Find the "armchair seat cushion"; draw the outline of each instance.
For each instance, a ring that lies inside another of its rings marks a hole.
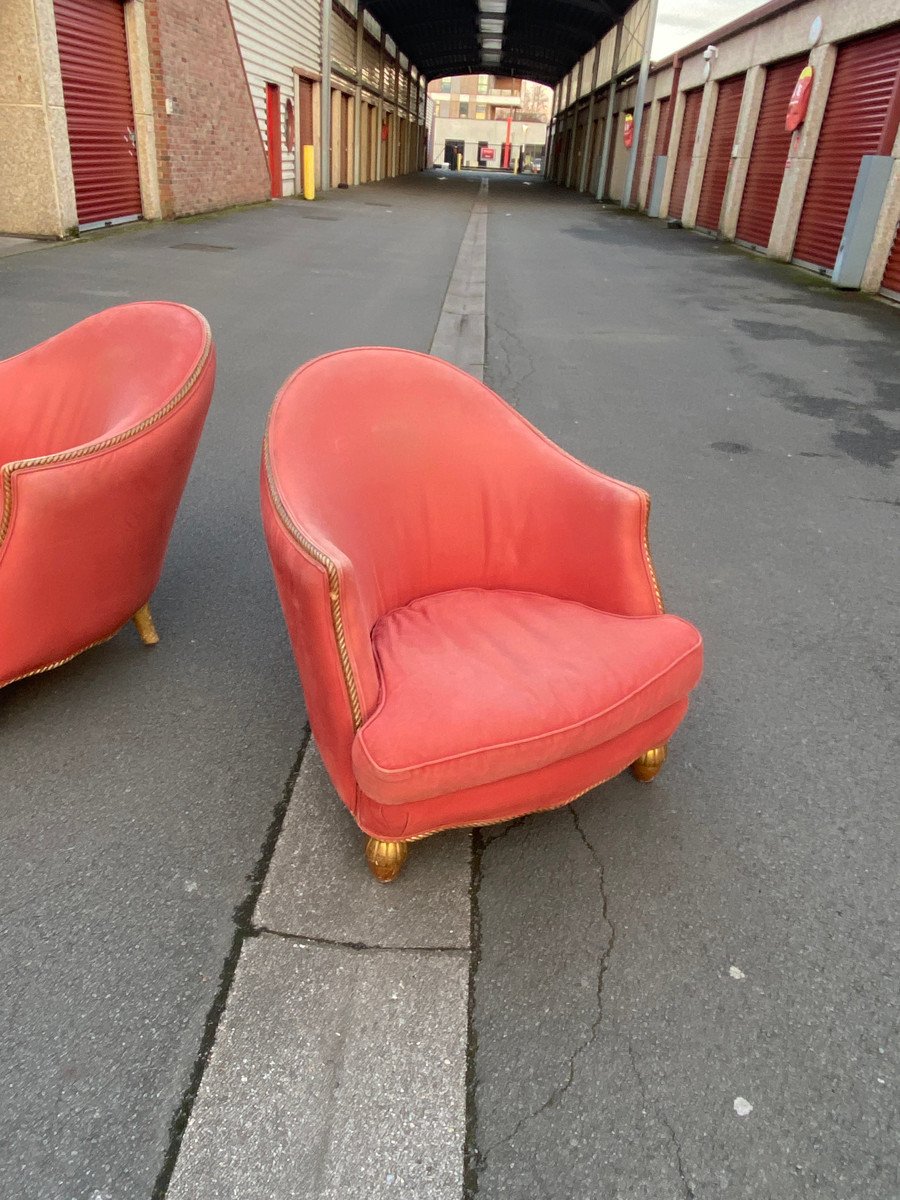
[[[382,688],[378,707],[357,733],[352,752],[354,772],[361,791],[381,804],[402,804],[436,797],[533,771],[598,747],[685,698],[701,676],[703,642],[694,626],[673,615],[619,616],[571,601],[529,592],[472,588],[426,596],[386,613],[371,633]]]

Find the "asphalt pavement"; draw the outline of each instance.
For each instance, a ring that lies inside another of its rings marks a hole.
[[[900,311],[863,296],[838,293],[811,275],[527,179],[492,179],[487,199],[487,381],[553,438],[596,467],[647,487],[655,499],[650,538],[667,606],[698,624],[707,643],[707,672],[661,776],[649,787],[622,776],[564,810],[474,835],[467,1195],[482,1200],[703,1200],[707,1198],[895,1200],[900,1191],[898,1088],[896,708],[896,473]],[[258,452],[266,412],[279,382],[304,358],[353,343],[429,348],[480,181],[434,174],[334,194],[313,206],[290,202],[194,221],[134,229],[0,261],[0,354],[12,354],[108,304],[156,296],[188,301],[209,316],[220,355],[216,394],[153,607],[163,641],[147,651],[129,631],[64,667],[0,693],[2,764],[0,1075],[2,1193],[14,1200],[148,1200],[165,1192],[210,1048],[267,1006],[260,948],[250,943],[245,999],[221,1021],[244,929],[266,872],[307,738],[301,699],[258,525]],[[409,1020],[441,1023],[441,1005],[411,1006]],[[423,875],[459,892],[466,881],[439,872]],[[268,912],[291,908],[290,893],[273,891]],[[285,951],[282,974],[304,972]],[[273,1015],[271,1038],[289,1036]]]
[[[553,438],[597,468],[648,488],[654,501],[649,536],[667,607],[697,623],[706,641],[706,673],[660,777],[647,787],[624,775],[561,812],[478,835],[480,956],[475,981],[476,1080],[473,1097],[478,1200],[638,1200],[794,1200],[895,1200],[900,1194],[898,1095],[897,627],[897,483],[900,311],[701,236],[551,189],[492,185],[488,233],[488,331],[486,379]]]

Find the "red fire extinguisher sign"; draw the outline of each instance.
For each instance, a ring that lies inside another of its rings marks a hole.
[[[623,137],[623,142],[626,148],[630,149],[633,145],[634,131],[634,117],[632,113],[627,113],[624,118]]]
[[[792,133],[801,125],[805,118],[810,96],[814,73],[813,68],[807,65],[801,72],[789,101],[785,124],[785,131]]]

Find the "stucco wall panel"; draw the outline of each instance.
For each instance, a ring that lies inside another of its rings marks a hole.
[[[696,216],[705,170],[715,113],[717,109],[719,84],[709,80],[702,94],[696,132],[691,153],[691,162],[681,217],[684,227],[694,227],[696,220]]]
[[[719,84],[711,135],[705,159],[702,181],[694,224],[710,230],[719,230],[724,201],[734,160],[732,154],[736,141],[738,122],[741,114],[745,77],[740,75]]]
[[[900,273],[900,129],[898,129],[892,152],[894,162],[885,200],[876,228],[872,246],[860,287],[865,291],[875,291],[884,285],[883,277],[886,263],[890,257],[892,268],[896,259],[896,269]],[[900,293],[900,287],[891,288]],[[893,284],[894,271],[890,277]]]
[[[0,5],[0,219],[0,233],[60,237],[77,224],[74,190],[52,0],[1,0]]]
[[[33,0],[4,0],[0,7],[0,105],[26,106],[43,104],[44,94],[41,77],[41,61],[36,31],[35,16]]]
[[[659,216],[665,219],[668,215],[669,207],[675,174],[677,155],[680,141],[685,109],[685,92],[677,90],[670,99],[670,105],[674,105],[674,110],[671,114],[671,122],[667,146],[663,152],[666,156],[666,171],[661,193]]]
[[[1,105],[0,110],[0,144],[4,147],[3,164],[0,172],[0,234],[60,236],[64,233],[58,208],[47,120],[42,107]]]
[[[895,146],[892,173],[882,211],[876,228],[872,246],[861,284],[862,290],[873,292],[882,287],[889,287],[891,291],[900,293],[900,146]],[[889,260],[891,268],[889,278],[885,278],[885,270]]]
[[[753,67],[747,72],[735,136],[736,155],[732,159],[731,168],[722,204],[720,227],[725,238],[735,238],[740,209],[766,80],[766,70],[761,67]]]

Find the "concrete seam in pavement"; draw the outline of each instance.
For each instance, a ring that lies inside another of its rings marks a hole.
[[[460,247],[455,265],[450,278],[432,343],[430,353],[454,364],[483,381],[486,349],[486,248],[488,207],[487,203],[488,181],[482,180]]]
[[[290,801],[312,735],[308,722],[303,731],[301,745],[275,808],[253,869],[249,875],[247,892],[234,912],[234,935],[220,974],[219,986],[206,1017],[203,1034],[188,1084],[170,1123],[169,1142],[150,1200],[164,1200],[173,1175],[195,1100],[199,1092],[225,1009],[244,943],[253,932],[250,920],[260,894],[279,838]]]
[[[431,348],[431,354],[448,359],[483,381],[486,353],[486,298],[487,206],[488,180],[482,180],[450,280]],[[475,983],[480,955],[480,916],[478,902],[481,874],[481,858],[485,842],[479,830],[472,830],[470,883],[469,887],[470,919],[465,1091],[465,1130],[463,1152],[463,1200],[474,1200],[478,1191],[478,1167],[476,1143],[476,1077],[477,1035],[475,1023]]]
[[[476,1069],[478,1044],[475,1014],[476,992],[476,980],[481,954],[481,918],[479,900],[482,866],[482,857],[486,842],[480,830],[476,828],[473,832],[471,846],[470,915],[470,934],[466,1055],[466,1071],[465,1132],[463,1166],[463,1200],[475,1200],[479,1185],[477,1139]]]

